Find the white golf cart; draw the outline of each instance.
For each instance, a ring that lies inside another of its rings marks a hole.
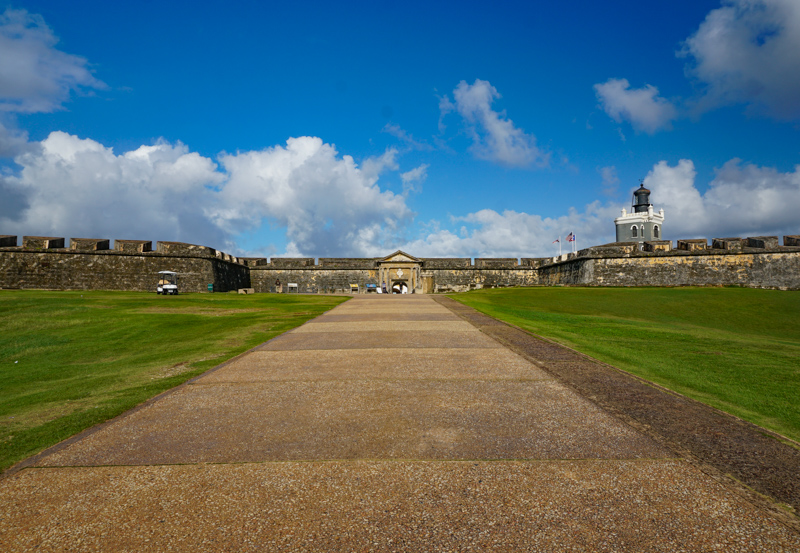
[[[159,279],[157,286],[157,294],[161,294],[168,295],[166,294],[178,295],[178,273],[171,271],[158,271]]]

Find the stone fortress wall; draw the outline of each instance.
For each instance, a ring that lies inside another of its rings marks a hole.
[[[737,286],[791,290],[800,290],[800,236],[783,236],[784,246],[779,245],[778,237],[718,238],[709,243],[705,240],[677,240],[677,248],[673,250],[671,241],[644,242],[641,251],[635,243],[616,243],[590,248],[568,255],[567,259],[543,265],[539,270],[540,285],[630,286]]]
[[[175,242],[158,242],[156,250],[152,249],[152,242],[135,240],[116,240],[112,250],[108,239],[71,239],[67,248],[64,238],[24,236],[21,246],[17,246],[17,236],[0,236],[0,288],[76,290],[112,290],[155,291],[158,270],[178,271],[180,291],[190,292],[207,291],[208,284],[213,284],[214,291],[224,292],[250,286],[249,269],[234,257],[211,248]]]
[[[357,259],[349,260],[321,258],[314,265],[314,259],[273,258],[270,263],[265,259],[245,259],[250,268],[251,284],[256,292],[275,291],[278,280],[285,290],[289,283],[297,283],[299,291],[321,292],[349,291],[351,284],[357,284],[360,290],[364,290],[367,284],[380,285],[380,259]],[[475,263],[469,258],[429,258],[420,260],[422,284],[414,290],[418,293],[430,293],[490,287],[513,286],[530,286],[538,284],[536,266],[526,263],[531,260],[523,259],[521,266],[517,259],[497,260],[475,259]],[[425,289],[426,276],[435,285],[430,289]]]
[[[256,292],[289,291],[288,283],[297,284],[291,290],[305,293],[332,292],[349,292],[353,283],[363,292],[368,284],[380,285],[381,271],[387,275],[390,258],[238,258],[208,247],[175,242],[158,242],[154,251],[151,241],[115,240],[113,250],[109,239],[71,239],[67,246],[64,238],[24,236],[20,247],[16,236],[0,236],[0,288],[80,290],[92,289],[154,291],[159,270],[171,270],[180,273],[180,289],[184,292],[206,292],[210,283],[216,293],[252,287]],[[615,243],[592,247],[553,258],[475,258],[412,258],[419,276],[413,291],[417,293],[437,293],[509,286],[564,285],[601,286],[708,286],[735,285],[749,287],[800,290],[800,236],[783,236],[783,246],[776,237],[727,238],[708,240],[678,240],[675,246],[666,240],[637,243]]]

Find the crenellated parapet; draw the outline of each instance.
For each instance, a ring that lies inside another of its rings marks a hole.
[[[628,242],[617,242],[594,246],[580,250],[576,252],[550,258],[545,258],[544,264],[554,264],[577,258],[622,257],[645,257],[655,255],[681,256],[690,255],[720,255],[748,253],[783,252],[787,253],[800,251],[800,236],[784,236],[784,246],[779,245],[779,236],[743,237],[713,238],[709,243],[709,239],[683,239],[677,240],[674,247],[672,241],[666,240],[651,240],[640,243]]]

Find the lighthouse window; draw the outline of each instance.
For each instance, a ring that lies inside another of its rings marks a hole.
[[[632,226],[632,237],[637,237],[638,233],[638,230],[636,226]]]
[[[654,238],[659,238],[659,227],[656,225],[654,225]]]

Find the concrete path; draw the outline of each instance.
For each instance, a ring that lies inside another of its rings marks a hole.
[[[743,551],[799,551],[800,535],[729,486],[709,477],[660,443],[611,416],[427,296],[361,296],[73,442],[53,449],[33,466],[0,481],[0,551]]]

